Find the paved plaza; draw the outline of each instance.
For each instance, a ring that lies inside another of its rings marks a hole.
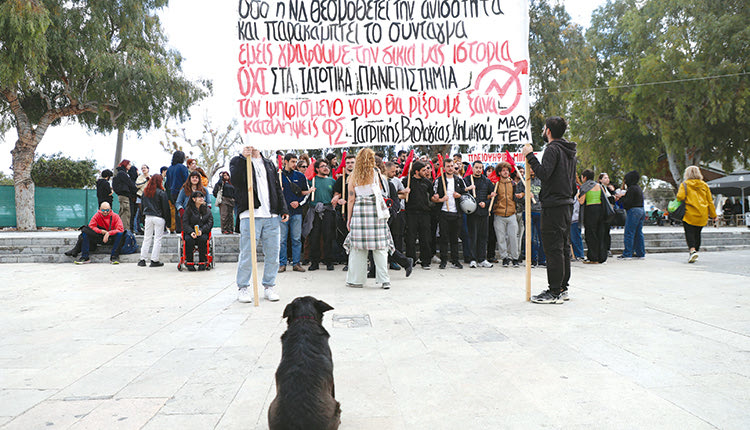
[[[335,364],[336,397],[342,405],[342,429],[630,429],[653,428],[696,429],[748,429],[750,420],[750,251],[704,252],[696,264],[687,264],[687,254],[649,254],[645,260],[620,261],[615,258],[600,266],[574,263],[570,302],[560,305],[537,305],[524,302],[524,269],[505,268],[421,271],[418,267],[410,278],[391,270],[393,289],[366,288],[347,289],[342,270],[299,273],[288,271],[279,275],[280,303],[261,302],[259,307],[236,302],[235,263],[219,263],[212,272],[178,272],[173,265],[151,269],[129,264],[76,266],[72,264],[0,264],[0,429],[266,429],[268,405],[275,395],[274,373],[282,352],[279,338],[287,325],[281,317],[285,305],[296,296],[313,295],[336,308],[325,316]],[[532,292],[537,293],[545,286],[545,270],[532,270]]]

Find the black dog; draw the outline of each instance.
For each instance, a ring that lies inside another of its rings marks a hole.
[[[270,405],[268,413],[269,430],[337,430],[340,423],[340,404],[335,399],[332,356],[328,341],[330,335],[322,325],[323,313],[333,309],[329,304],[310,296],[296,298],[286,306],[283,315],[287,320],[288,328],[281,337],[282,345],[282,358],[276,373],[276,383],[277,395]]]

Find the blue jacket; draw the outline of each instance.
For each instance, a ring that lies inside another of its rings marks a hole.
[[[189,173],[187,168],[184,164],[174,164],[168,168],[166,174],[166,189],[172,198],[178,194],[180,189],[184,184],[188,177]]]
[[[287,204],[290,215],[302,214],[302,206],[298,206],[296,209],[291,207],[290,204],[293,201],[301,202],[307,197],[300,193],[309,189],[306,178],[301,172],[294,170],[290,174],[285,170],[281,170],[281,185],[285,200]]]

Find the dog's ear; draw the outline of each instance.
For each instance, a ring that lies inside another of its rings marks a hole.
[[[325,302],[321,301],[322,300],[317,300],[315,304],[315,308],[321,313],[323,313],[334,309],[334,308]]]
[[[292,317],[293,309],[293,303],[288,303],[290,304],[287,304],[283,313],[283,318],[287,318],[288,319]]]

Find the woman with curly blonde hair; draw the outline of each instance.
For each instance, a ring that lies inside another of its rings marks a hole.
[[[680,186],[677,194],[676,199],[685,203],[685,213],[683,217],[683,225],[687,242],[690,252],[688,262],[693,263],[697,260],[701,242],[701,233],[702,229],[707,223],[709,217],[715,219],[717,215],[715,209],[711,192],[707,184],[703,181],[703,177],[698,167],[693,165],[686,168],[684,172],[684,181]]]
[[[347,225],[349,233],[344,243],[344,247],[349,253],[349,259],[346,286],[361,288],[366,280],[368,251],[372,251],[376,269],[376,282],[380,283],[382,288],[386,289],[390,288],[390,280],[388,272],[388,253],[395,249],[388,225],[389,211],[385,202],[383,189],[387,190],[387,184],[376,167],[375,154],[370,148],[363,148],[357,154],[354,170],[348,185],[349,189],[349,201],[347,219]]]

